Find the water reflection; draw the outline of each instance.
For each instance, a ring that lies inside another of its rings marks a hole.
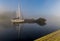
[[[13,26],[17,32],[17,35],[18,35],[18,40],[23,41],[25,40],[27,41],[27,40],[31,40],[31,41],[34,40],[34,38],[38,37],[38,36],[34,36],[33,34],[35,34],[35,32],[38,33],[39,31],[36,32],[36,30],[34,24],[36,25],[36,23],[16,23],[16,24],[13,24]],[[45,25],[45,23],[43,23],[41,24],[39,23],[40,26],[44,26]],[[31,25],[31,26],[30,25]],[[34,27],[33,26],[34,26]],[[38,27],[37,27],[38,28]],[[29,29],[30,28],[30,29]],[[34,29],[33,28],[34,28]],[[35,30],[34,29],[35,29]],[[35,32],[34,31],[35,31]],[[34,33],[33,33],[34,32]],[[29,35],[29,36],[28,36]]]
[[[17,23],[12,25],[14,26],[12,27],[15,27],[15,29],[17,32],[17,33],[18,37],[17,35],[18,39],[16,40],[21,40],[21,33],[23,29],[23,23]]]
[[[10,23],[9,24],[2,24],[0,25],[0,28],[3,28],[1,29],[2,31],[0,31],[0,37],[2,37],[2,39],[4,39],[9,41],[9,40],[16,40],[17,41],[20,40],[20,41],[32,41],[47,34],[52,32],[58,29],[58,28],[53,28],[53,27],[57,27],[53,25],[53,26],[46,25],[46,23],[16,23],[16,24],[10,24]],[[40,24],[38,25],[38,24]],[[6,27],[6,28],[5,28]],[[2,32],[3,31],[3,32]],[[2,32],[2,33],[1,32]]]
[[[5,23],[0,23],[0,41],[6,41],[7,40],[8,41],[13,40],[17,38],[17,34],[15,33],[17,33],[12,26],[11,23],[3,22]]]
[[[41,26],[45,26],[47,24],[45,23],[36,23]]]

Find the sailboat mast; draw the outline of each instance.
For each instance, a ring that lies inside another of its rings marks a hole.
[[[21,18],[21,14],[20,7],[19,1],[18,0],[18,5],[16,14],[16,18]]]
[[[18,0],[18,5],[16,14],[16,18],[23,19],[23,17],[21,11],[21,1],[20,4]]]

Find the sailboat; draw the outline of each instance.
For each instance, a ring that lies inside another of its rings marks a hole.
[[[16,12],[16,18],[13,18],[11,21],[11,22],[16,23],[24,22],[24,19],[22,17],[19,4],[18,3],[18,8]]]

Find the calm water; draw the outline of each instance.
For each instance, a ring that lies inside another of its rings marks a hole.
[[[6,41],[5,40],[11,41],[15,40],[13,41],[32,41],[38,38],[48,34],[49,33],[53,32],[59,29],[60,29],[59,25],[58,27],[56,23],[56,25],[52,23],[48,23],[45,25],[43,25],[35,23],[23,23],[19,24],[0,24],[0,40]]]

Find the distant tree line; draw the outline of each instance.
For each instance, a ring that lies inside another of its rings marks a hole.
[[[36,19],[25,19],[25,22],[30,23],[45,23],[46,19],[44,18],[37,18],[39,19],[34,20]]]
[[[37,18],[39,19],[34,20],[36,19],[25,19],[24,23],[36,23],[42,26],[46,25],[46,19],[44,18]]]

